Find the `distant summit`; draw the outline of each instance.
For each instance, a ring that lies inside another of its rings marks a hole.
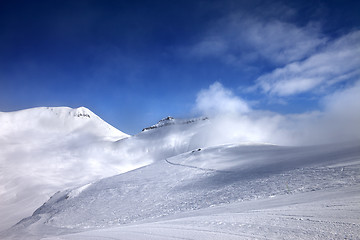
[[[149,127],[143,129],[142,131],[147,131],[153,129],[154,129],[171,125],[179,124],[183,125],[184,124],[190,124],[196,122],[207,120],[208,120],[208,117],[197,118],[191,119],[176,119],[170,116],[167,117],[162,119],[156,124]]]

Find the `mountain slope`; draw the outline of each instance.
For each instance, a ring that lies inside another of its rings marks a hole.
[[[57,193],[31,216],[17,225],[7,234],[17,238],[33,236],[35,240],[45,235],[55,235],[101,228],[106,228],[124,225],[129,227],[94,232],[95,236],[103,236],[103,240],[113,232],[126,233],[129,229],[140,234],[139,239],[146,239],[149,229],[154,229],[154,222],[160,222],[159,229],[178,226],[180,230],[177,234],[181,234],[183,228],[189,230],[189,239],[197,239],[195,232],[197,228],[204,230],[200,236],[209,237],[205,230],[213,229],[211,221],[229,223],[229,218],[233,220],[234,226],[227,230],[220,227],[215,228],[213,239],[222,239],[221,232],[226,231],[241,240],[241,234],[235,224],[248,224],[250,235],[256,238],[254,225],[257,219],[270,221],[269,214],[275,213],[267,210],[259,215],[246,211],[246,205],[257,211],[261,209],[262,203],[259,199],[263,199],[269,208],[274,205],[285,209],[295,203],[294,199],[302,199],[303,207],[330,192],[335,192],[332,197],[337,196],[343,190],[351,189],[347,196],[359,196],[360,145],[348,143],[336,146],[330,145],[307,147],[283,147],[271,145],[227,145],[191,151],[174,157],[155,162],[151,165],[109,178],[78,188]],[[355,237],[360,225],[355,214],[349,223],[323,222],[313,226],[323,229],[319,236],[331,237],[335,236],[325,231],[329,226],[334,231],[346,225],[348,233]],[[297,221],[293,221],[286,231],[280,228],[277,237],[283,236],[292,229],[294,236],[312,236],[317,229],[313,228],[310,232],[296,225]],[[241,207],[246,217],[236,217],[230,212]],[[315,222],[321,218],[321,212],[317,212],[314,216]],[[201,210],[205,216],[187,219],[201,214],[194,210]],[[289,219],[284,214],[285,220],[278,222],[281,226]],[[288,200],[288,196],[294,194],[298,197]],[[89,236],[85,233],[78,235],[85,239]],[[216,215],[228,213],[223,219]],[[76,239],[76,235],[70,235],[68,239]],[[170,237],[181,237],[173,232]],[[162,239],[155,234],[152,239]],[[297,210],[291,207],[289,212]],[[273,231],[269,227],[266,231]],[[346,199],[348,205],[350,198]]]
[[[0,216],[0,230],[9,227],[31,213],[51,195],[56,191],[91,181],[123,172],[129,169],[125,164],[117,160],[117,156],[113,155],[112,146],[114,141],[130,137],[108,124],[91,111],[83,107],[75,109],[64,107],[49,108],[43,107],[11,112],[0,112]]]

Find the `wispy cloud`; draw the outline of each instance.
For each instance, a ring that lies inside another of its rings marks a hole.
[[[281,96],[287,96],[300,93],[307,92],[319,87],[325,88],[339,82],[355,78],[360,76],[360,31],[354,31],[333,41],[328,43],[326,47],[322,51],[315,53],[304,60],[290,63],[283,67],[275,69],[270,73],[260,76],[257,80],[256,86],[266,93]]]
[[[268,17],[259,15],[250,15],[239,12],[230,14],[214,23],[202,36],[197,42],[186,49],[189,56],[201,59],[217,59],[226,64],[245,69],[257,69],[258,75],[254,84],[249,90],[260,90],[265,94],[277,97],[282,97],[314,91],[320,91],[324,94],[330,93],[326,89],[340,82],[356,80],[360,75],[360,31],[354,31],[334,39],[322,33],[321,25],[310,21],[304,25],[293,23],[287,18]],[[266,68],[272,68],[266,72],[262,72]]]
[[[280,65],[303,59],[310,55],[321,45],[326,42],[326,38],[320,34],[319,27],[315,24],[310,23],[304,27],[299,27],[294,24],[277,20],[262,19],[251,16],[244,16],[244,14],[233,14],[220,20],[209,29],[199,41],[189,48],[190,56],[202,58],[209,57],[218,58],[226,63],[233,64],[245,64],[252,63],[258,60],[265,60],[276,65]]]

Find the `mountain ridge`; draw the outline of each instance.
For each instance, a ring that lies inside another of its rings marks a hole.
[[[208,120],[208,117],[195,118],[185,119],[177,119],[173,117],[169,116],[167,117],[162,119],[157,123],[149,127],[144,128],[142,131],[142,132],[157,128],[164,127],[171,125],[180,124],[188,124],[193,123],[199,121],[203,121]]]

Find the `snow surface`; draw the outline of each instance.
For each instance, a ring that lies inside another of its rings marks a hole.
[[[0,184],[2,193],[0,213],[4,218],[2,226],[15,224],[14,220],[28,216],[11,228],[0,233],[0,239],[242,239],[360,239],[360,142],[355,142],[327,145],[305,146],[281,146],[259,143],[237,143],[225,144],[208,131],[211,127],[211,119],[176,120],[169,118],[134,136],[128,136],[116,130],[107,132],[103,127],[108,125],[102,121],[97,122],[89,129],[83,126],[94,118],[89,109],[84,112],[61,107],[60,122],[57,129],[34,131],[34,125],[7,129],[1,141],[0,159],[1,167]],[[47,113],[29,115],[42,122],[45,116],[51,115],[46,108],[40,108]],[[22,139],[29,139],[29,131],[37,140],[33,143]],[[36,126],[41,129],[42,124]]]
[[[227,204],[222,206],[195,211],[172,220],[163,220],[156,222],[130,225],[126,226],[96,230],[54,237],[42,238],[49,240],[70,239],[74,240],[101,239],[118,239],[125,240],[136,239],[140,240],[145,239],[359,239],[360,232],[359,227],[360,223],[359,218],[360,196],[357,188],[346,188],[329,191],[329,190],[279,196],[258,200]]]
[[[101,180],[91,184],[74,196],[74,190],[67,190],[56,194],[29,218],[25,219],[6,233],[16,239],[39,239],[46,236],[60,235],[51,239],[93,239],[96,235],[96,239],[175,239],[179,238],[192,239],[208,238],[212,239],[295,238],[301,239],[306,238],[325,239],[342,238],[356,239],[360,233],[360,191],[359,186],[360,144],[344,144],[340,146],[295,147],[284,147],[268,145],[228,145],[197,150],[154,163],[136,170]],[[74,235],[65,236],[74,232],[84,232]],[[197,166],[190,164],[197,158]],[[210,158],[210,165],[206,164]],[[104,228],[103,230],[89,231]]]
[[[43,107],[11,112],[0,112],[0,230],[9,227],[30,214],[56,191],[90,182],[100,178],[113,175],[128,170],[124,164],[119,163],[118,156],[113,154],[112,147],[115,141],[129,137],[130,136],[114,128],[89,110],[83,107],[75,109],[64,107],[49,108]]]

